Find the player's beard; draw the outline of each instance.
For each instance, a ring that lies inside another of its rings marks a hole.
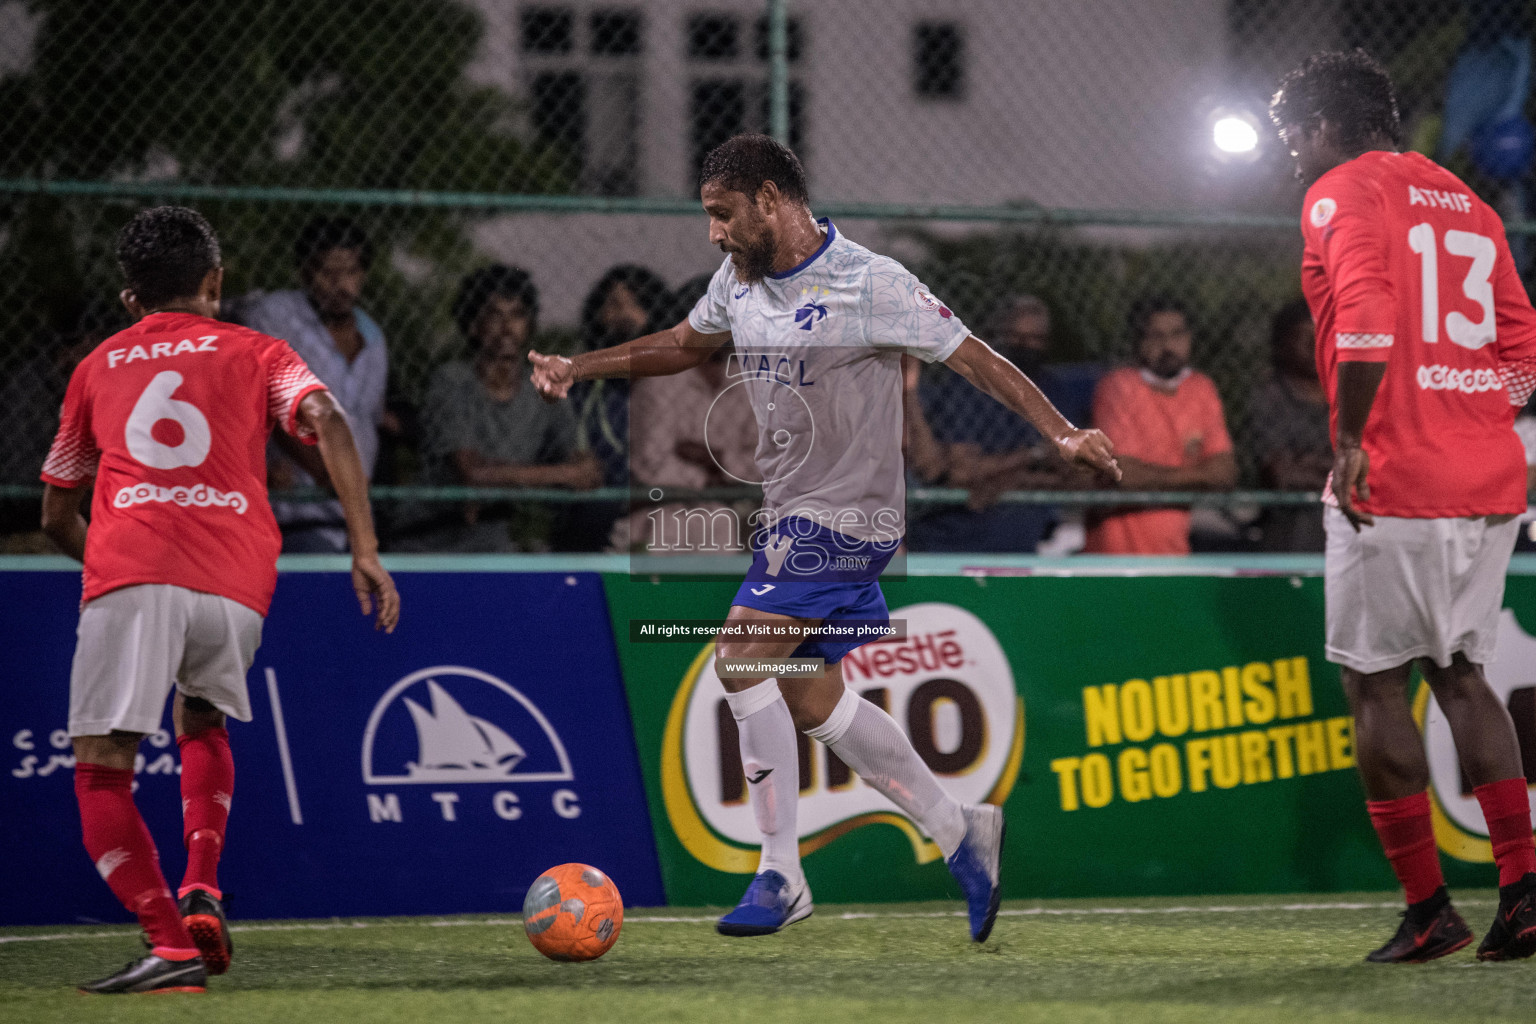
[[[756,239],[743,243],[738,249],[724,249],[730,256],[737,278],[742,284],[751,285],[762,281],[772,272],[777,240],[772,229],[765,225]]]

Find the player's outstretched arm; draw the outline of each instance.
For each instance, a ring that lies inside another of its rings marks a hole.
[[[1385,374],[1386,363],[1378,361],[1342,361],[1338,364],[1336,393],[1337,428],[1332,476],[1332,488],[1340,509],[1357,532],[1364,525],[1374,525],[1373,516],[1357,508],[1354,501],[1371,499],[1368,481],[1369,458],[1361,446],[1361,438],[1379,386]]]
[[[399,619],[400,599],[392,578],[378,561],[378,544],[367,496],[367,478],[344,414],[328,391],[312,391],[301,401],[297,416],[301,425],[315,433],[320,454],[343,509],[352,555],[352,580],[361,610],[367,616],[373,609],[373,597],[377,598],[376,627],[391,633]]]
[[[87,524],[80,511],[84,498],[88,491],[84,486],[68,488],[49,483],[45,485],[42,507],[41,529],[63,553],[82,563],[84,558]]]
[[[529,352],[529,359],[534,364],[533,383],[543,397],[552,400],[567,397],[570,386],[579,381],[617,377],[627,378],[671,375],[691,369],[705,362],[710,355],[731,339],[730,332],[708,335],[700,333],[685,319],[672,328],[650,334],[623,344],[580,354],[573,358]]]
[[[1061,414],[1028,377],[975,336],[968,336],[944,362],[978,388],[1030,422],[1044,436],[1050,439],[1067,463],[1080,462],[1120,480],[1122,472],[1113,455],[1113,443],[1099,430],[1077,428]]]

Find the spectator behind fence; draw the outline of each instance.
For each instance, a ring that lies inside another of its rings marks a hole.
[[[1305,299],[1298,299],[1282,307],[1273,319],[1270,339],[1273,373],[1256,391],[1249,406],[1249,433],[1263,486],[1279,490],[1321,492],[1333,462],[1327,398],[1318,379],[1315,356],[1315,327]],[[1321,506],[1272,506],[1264,514],[1262,547],[1270,551],[1323,552],[1325,540]]]
[[[671,326],[673,295],[665,283],[656,273],[632,263],[611,267],[590,290],[581,307],[580,344],[583,351],[607,348]],[[601,463],[605,487],[628,486],[630,380],[613,378],[580,383],[571,389],[570,399],[577,412],[582,447],[594,453]],[[598,550],[608,543],[614,523],[629,512],[626,502],[598,502],[572,505],[562,519],[556,546],[571,550]]]
[[[582,306],[580,330],[583,350],[608,348],[670,326],[666,321],[672,310],[673,296],[663,280],[651,271],[638,265],[624,264],[609,269],[586,296]],[[629,380],[610,379],[584,383],[579,394],[573,394],[585,442],[603,463],[605,485],[622,487],[627,481]]]
[[[569,405],[545,403],[528,382],[533,368],[526,356],[537,325],[538,292],[526,270],[498,264],[480,269],[463,278],[453,304],[452,313],[470,354],[470,360],[445,363],[433,373],[423,406],[424,458],[428,483],[469,486],[594,488],[601,483],[599,463],[591,454],[578,452],[577,421]],[[448,507],[451,511],[431,528],[395,545],[399,550],[509,551],[528,546],[528,539],[511,536],[514,506],[474,504]]]
[[[67,330],[47,332],[29,356],[0,380],[0,437],[5,437],[5,448],[0,453],[0,483],[35,487],[38,473],[48,454],[59,424],[60,411],[71,374],[79,363],[103,340],[127,324],[119,305],[96,300],[86,302]],[[11,553],[53,553],[54,547],[38,529],[40,513],[37,499],[0,500],[0,535],[6,535],[1,551]]]
[[[648,493],[660,488],[664,497],[674,489],[701,489],[711,487],[743,487],[756,480],[755,457],[758,431],[754,414],[742,388],[731,388],[730,368],[734,349],[728,343],[697,368],[674,375],[641,378],[633,382],[630,404],[630,474],[635,491]],[[746,550],[740,525],[750,508],[738,509],[717,500],[640,505],[615,524],[609,547],[653,554],[721,553]],[[708,288],[712,275],[700,275],[679,287],[670,321],[682,321]]]
[[[1093,423],[1111,438],[1123,473],[1122,490],[1230,490],[1237,481],[1237,467],[1219,396],[1212,380],[1190,366],[1193,334],[1185,307],[1170,298],[1159,296],[1138,301],[1130,311],[1129,326],[1138,365],[1113,370],[1098,384],[1093,401]],[[1108,554],[1188,554],[1190,511],[1182,506],[1123,510],[1099,510],[1091,517],[1085,552]]]
[[[998,494],[1008,489],[1055,489],[1081,485],[1089,477],[1070,467],[1055,453],[1054,446],[1025,421],[957,375],[948,372],[919,382],[917,404],[908,400],[908,461],[919,482],[965,488],[970,492],[966,508],[936,507],[909,526],[908,541],[913,551],[1034,552],[1058,520],[1056,507],[997,503]],[[1051,343],[1051,317],[1046,303],[1031,294],[1005,297],[987,320],[983,339],[1030,377],[1070,422],[1081,423],[1088,417],[1083,401],[1045,363]],[[936,447],[910,443],[925,430],[930,431]]]
[[[241,304],[237,317],[242,324],[287,342],[328,388],[347,416],[365,470],[371,480],[379,448],[379,428],[384,423],[388,361],[384,332],[358,304],[374,256],[371,242],[360,226],[343,217],[316,217],[303,228],[294,246],[300,288],[255,296]],[[273,500],[272,507],[283,534],[283,551],[332,553],[347,551],[345,523],[339,501],[302,503]],[[269,457],[269,486],[275,489],[314,486],[318,460],[278,431]]]

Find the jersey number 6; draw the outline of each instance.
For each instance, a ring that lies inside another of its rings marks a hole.
[[[1446,334],[1453,343],[1470,350],[1476,350],[1495,341],[1496,329],[1494,298],[1491,277],[1496,263],[1497,251],[1493,240],[1487,236],[1458,230],[1448,230],[1444,237],[1445,250],[1450,255],[1472,259],[1472,264],[1462,285],[1465,296],[1482,306],[1482,319],[1475,323],[1458,311],[1449,312],[1445,318]],[[1439,341],[1439,304],[1438,257],[1434,227],[1428,223],[1420,223],[1409,230],[1408,239],[1410,249],[1421,257],[1422,339],[1429,344]]]
[[[182,375],[174,371],[162,371],[155,376],[138,399],[126,423],[125,438],[129,453],[142,464],[157,469],[171,469],[198,466],[207,458],[211,444],[210,428],[206,416],[192,403],[170,397],[183,382]],[[155,427],[163,421],[171,421],[180,427],[181,441],[173,444],[156,438],[153,433]]]

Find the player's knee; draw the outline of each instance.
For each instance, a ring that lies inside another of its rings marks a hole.
[[[1377,706],[1399,702],[1406,702],[1406,674],[1393,670],[1376,673],[1364,673],[1346,668],[1341,672],[1343,687],[1352,708],[1373,705]]]
[[[99,765],[112,768],[132,768],[143,734],[115,731],[107,735],[89,736],[77,736],[73,738],[73,750],[78,762]]]
[[[797,731],[808,732],[824,724],[830,713],[829,709],[819,707],[802,693],[781,688]]]
[[[1439,704],[1443,707],[1450,703],[1479,699],[1491,695],[1492,691],[1479,667],[1463,660],[1443,669],[1428,663],[1423,666],[1425,679]]]
[[[747,657],[749,653],[744,644],[717,640],[714,659],[714,668],[723,688],[730,693],[741,692],[765,680],[755,677],[742,677],[733,674],[725,663]]]

